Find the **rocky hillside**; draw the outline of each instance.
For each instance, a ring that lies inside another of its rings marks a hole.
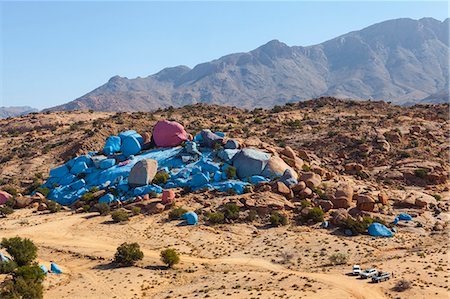
[[[449,82],[448,84],[449,18],[442,22],[431,18],[424,18],[419,20],[405,19],[396,19],[376,24],[358,31],[351,32],[320,44],[306,47],[295,46],[290,47],[280,41],[274,40],[248,53],[238,53],[225,56],[213,61],[200,64],[191,69],[185,66],[167,68],[149,77],[132,79],[116,76],[103,85],[83,96],[71,102],[50,109],[56,110],[135,111],[150,111],[171,106],[177,107],[198,103],[204,103],[234,106],[244,108],[267,107],[326,95],[345,98],[384,100],[399,104],[420,102],[448,101]]]
[[[12,117],[26,114],[39,111],[37,109],[27,106],[16,106],[14,107],[0,107],[0,119],[3,118]]]
[[[230,137],[238,138],[242,144],[279,152],[289,145],[305,163],[307,169],[300,168],[300,172],[313,170],[328,180],[329,187],[333,185],[333,178],[337,177],[355,180],[357,185],[364,185],[373,190],[422,190],[431,195],[448,191],[446,184],[449,167],[448,162],[449,157],[447,141],[449,129],[448,104],[435,106],[421,105],[406,108],[379,102],[363,101],[359,102],[339,100],[332,98],[321,98],[314,100],[277,106],[270,110],[258,109],[251,111],[213,105],[198,104],[177,109],[160,110],[154,113],[108,113],[58,112],[34,114],[0,121],[0,188],[7,190],[15,189],[26,194],[42,183],[51,168],[76,155],[99,149],[109,135],[133,128],[139,132],[150,131],[156,120],[163,118],[173,119],[185,125],[189,133],[195,134],[204,128],[225,132]]]

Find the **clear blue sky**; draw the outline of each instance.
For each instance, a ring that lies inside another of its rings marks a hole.
[[[122,2],[1,2],[1,64],[0,106],[28,105],[39,108],[45,108],[70,101],[105,83],[111,76],[118,75],[133,78],[139,76],[144,77],[154,73],[165,67],[183,64],[192,67],[199,63],[211,60],[230,53],[249,51],[273,39],[278,39],[290,45],[312,45],[351,31],[360,29],[377,22],[400,17],[420,18],[431,17],[442,20],[448,17],[448,2],[366,2],[215,2]]]

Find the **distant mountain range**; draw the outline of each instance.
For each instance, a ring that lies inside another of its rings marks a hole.
[[[172,106],[181,106],[200,102],[236,106],[245,108],[264,107],[328,95],[343,98],[385,100],[396,104],[436,102],[449,102],[449,18],[442,22],[431,18],[417,20],[402,18],[387,21],[370,26],[361,30],[348,33],[320,44],[306,47],[296,46],[290,47],[276,39],[250,52],[231,54],[212,61],[200,64],[191,69],[186,66],[166,68],[157,73],[144,78],[129,79],[117,76],[113,77],[105,84],[77,99],[66,104],[52,108],[50,110],[83,110],[92,109],[98,111],[150,111],[158,108]]]
[[[38,112],[38,109],[33,108],[28,106],[17,106],[13,107],[0,107],[0,120],[1,118],[5,118],[12,117],[22,115],[34,112]]]

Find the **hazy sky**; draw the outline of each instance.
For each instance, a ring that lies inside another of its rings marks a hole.
[[[123,1],[103,2],[5,2],[0,0],[1,10],[1,65],[0,106],[10,106],[27,105],[39,108],[45,108],[70,101],[105,83],[111,76],[118,75],[133,78],[139,76],[144,77],[154,73],[165,67],[183,64],[192,67],[199,63],[211,60],[230,53],[249,51],[273,39],[278,39],[290,45],[312,45],[351,31],[361,29],[369,25],[389,19],[404,17],[414,18],[431,17],[442,20],[448,17],[448,2],[409,2],[370,2],[366,1],[352,2],[237,2],[127,2]]]

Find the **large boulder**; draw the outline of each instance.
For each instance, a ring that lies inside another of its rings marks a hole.
[[[296,156],[297,157],[294,151],[290,146],[286,146],[281,152],[281,154],[282,154],[290,158],[295,160]]]
[[[317,174],[312,172],[305,172],[307,173],[303,173],[299,179],[301,181],[305,182],[306,186],[307,186],[312,189],[316,188],[320,185],[321,181],[321,179],[320,175]]]
[[[332,202],[328,200],[326,200],[320,199],[316,201],[317,205],[321,207],[324,212],[328,212],[330,210],[334,207]]]
[[[8,193],[4,191],[0,191],[0,205],[1,205],[5,204],[8,200],[12,198],[12,197],[13,196]]]
[[[254,175],[264,175],[263,172],[271,157],[271,155],[255,149],[245,148],[240,151],[233,157],[232,161],[233,165],[236,169],[238,177],[243,178],[250,177]]]
[[[18,208],[24,208],[30,205],[33,201],[33,200],[31,197],[23,196],[20,194],[15,197],[15,207]]]
[[[157,172],[158,164],[157,160],[149,159],[145,159],[147,160],[142,160],[136,163],[132,168],[129,175],[128,180],[128,184],[132,187],[137,187],[147,185],[152,182],[153,179]]]
[[[383,192],[380,192],[378,195],[378,199],[381,204],[383,205],[387,205],[388,203],[389,198],[387,194]]]
[[[356,195],[355,198],[357,202],[357,208],[362,211],[366,211],[371,212],[374,210],[375,206],[375,201],[370,195],[366,194],[358,194],[360,195]]]
[[[200,132],[202,139],[202,145],[206,147],[210,147],[212,148],[216,144],[222,145],[224,141],[224,137],[216,134],[209,130],[210,129],[205,129]]]
[[[346,184],[341,184],[337,189],[334,195],[331,199],[332,202],[335,209],[343,208],[346,209],[350,207],[352,202],[353,196],[353,189],[350,185]]]
[[[103,153],[104,153],[107,155],[111,155],[120,151],[121,145],[121,138],[118,136],[110,136],[106,141],[105,145],[103,149]]]
[[[189,139],[189,136],[182,125],[173,121],[161,120],[156,123],[153,129],[153,139],[157,147],[172,147],[180,145],[183,142]]]
[[[285,172],[286,170],[290,170],[291,172],[294,176],[294,178],[297,178],[298,176],[294,169],[288,165],[285,161],[278,156],[272,156],[268,161],[261,175],[273,179],[273,178],[282,176]]]
[[[132,135],[126,137],[122,140],[121,149],[120,149],[122,153],[125,157],[129,157],[129,156],[138,154],[141,151],[142,147],[140,142],[139,139]]]

